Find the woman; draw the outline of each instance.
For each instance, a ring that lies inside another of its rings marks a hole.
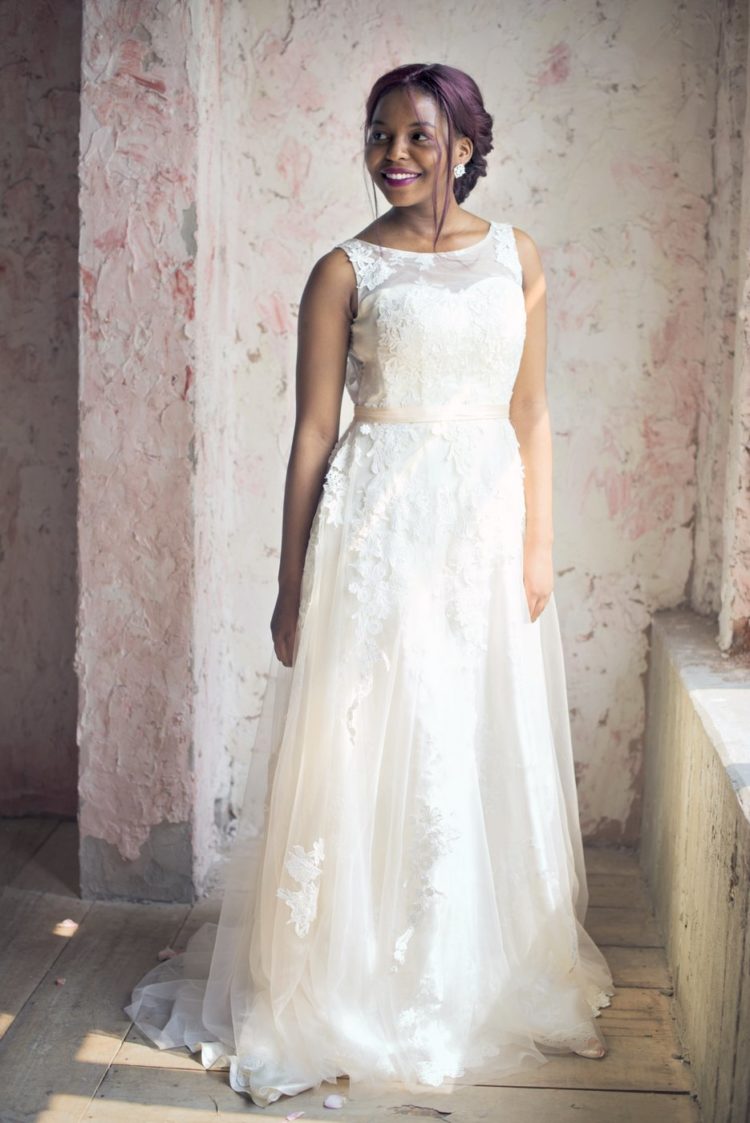
[[[550,1051],[601,1057],[607,1050],[594,1019],[614,991],[608,965],[582,926],[587,900],[560,636],[553,594],[551,440],[545,388],[545,285],[533,240],[505,223],[487,222],[461,207],[486,167],[493,125],[474,80],[452,67],[412,65],[383,75],[367,102],[365,155],[368,172],[391,208],[363,231],[326,254],[313,268],[300,308],[296,423],[287,476],[278,595],[271,628],[282,690],[266,700],[256,748],[272,752],[272,779],[262,838],[253,839],[246,813],[235,847],[217,934],[205,927],[178,961],[155,969],[135,991],[129,1014],[158,1044],[201,1047],[204,1065],[229,1064],[231,1085],[262,1105],[346,1073],[354,1091],[393,1081],[444,1089],[455,1076],[484,1081],[544,1063]],[[338,424],[344,386],[355,400],[354,420],[339,439]]]

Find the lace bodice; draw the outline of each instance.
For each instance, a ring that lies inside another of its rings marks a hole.
[[[352,325],[347,370],[347,389],[354,403],[371,407],[397,407],[409,405],[448,405],[509,404],[525,341],[526,321],[521,268],[512,225],[492,222],[486,236],[480,242],[456,251],[425,253],[376,246],[355,237],[338,245],[347,255],[357,276],[358,312]]]

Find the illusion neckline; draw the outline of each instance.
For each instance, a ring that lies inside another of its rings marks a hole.
[[[356,236],[350,240],[375,249],[383,250],[402,255],[426,257],[441,257],[459,254],[482,247],[490,239],[494,232],[495,226],[494,221],[489,221],[489,227],[487,233],[479,240],[459,249],[451,250],[425,251],[406,250],[385,246],[370,242]]]

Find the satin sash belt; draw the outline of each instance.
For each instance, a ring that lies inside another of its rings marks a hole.
[[[354,421],[391,422],[418,422],[468,420],[509,419],[509,406],[488,404],[473,406],[410,406],[390,408],[384,407],[369,407],[358,405],[354,406]]]

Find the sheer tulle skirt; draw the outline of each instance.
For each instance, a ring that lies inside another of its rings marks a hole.
[[[600,1035],[594,1018],[614,990],[607,963],[583,928],[587,899],[560,633],[554,596],[532,624],[522,586],[523,469],[510,423],[432,425],[352,425],[336,446],[310,538],[293,669],[272,662],[245,802],[229,865],[219,925],[202,927],[181,956],[157,967],[137,985],[127,1013],[158,1046],[199,1048],[205,1066],[229,1066],[232,1086],[262,1104],[346,1074],[353,1094],[396,1080],[413,1089],[446,1087],[452,1078],[492,1079],[544,1063],[547,1053],[579,1048]]]

